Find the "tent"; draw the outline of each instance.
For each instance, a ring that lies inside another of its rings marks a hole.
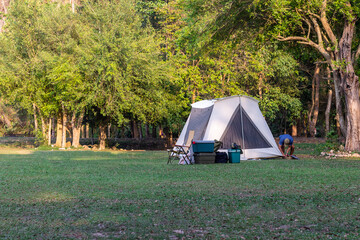
[[[191,112],[177,141],[176,145],[189,146],[192,140],[219,140],[223,142],[223,149],[230,149],[233,142],[240,145],[243,151],[241,158],[243,160],[249,159],[270,158],[278,157],[282,155],[266,122],[258,106],[258,101],[253,98],[246,96],[239,95],[224,98],[209,100],[205,100],[197,102],[191,105],[192,107]]]

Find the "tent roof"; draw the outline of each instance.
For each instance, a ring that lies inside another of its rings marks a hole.
[[[207,108],[213,105],[215,101],[216,102],[218,100],[214,99],[212,100],[204,100],[196,102],[192,104],[191,103],[192,108]]]
[[[231,99],[233,98],[237,98],[241,97],[243,98],[247,98],[255,102],[259,103],[259,101],[252,97],[244,95],[234,95],[234,96],[219,98],[208,100],[204,100],[198,101],[190,105],[194,108],[206,108],[211,106],[216,102],[218,102]]]

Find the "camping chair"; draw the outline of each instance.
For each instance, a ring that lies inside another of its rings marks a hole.
[[[168,159],[167,164],[171,163],[175,160],[179,160],[180,159],[180,155],[181,153],[180,149],[175,147],[176,148],[171,149],[167,149],[168,155]]]
[[[172,163],[172,161],[176,159],[177,160],[180,162],[182,159],[184,160],[186,164],[191,164],[191,160],[189,156],[189,152],[191,144],[191,142],[194,136],[194,132],[192,129],[190,132],[189,130],[189,135],[187,141],[185,145],[174,145],[176,146],[172,149],[168,149],[168,160],[167,164]]]
[[[175,160],[179,161],[179,164],[182,159],[185,163],[186,164],[191,164],[191,162],[190,158],[188,154],[189,154],[189,150],[186,150],[186,146],[179,145],[175,145],[174,149],[168,149],[168,156],[169,154],[168,160],[168,164],[173,162]]]

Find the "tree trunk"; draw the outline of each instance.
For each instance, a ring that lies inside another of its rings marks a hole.
[[[52,128],[51,133],[51,139],[55,138],[56,136],[56,125],[55,118],[52,118],[51,121],[51,130]]]
[[[107,138],[111,138],[111,130],[112,124],[110,124],[112,123],[108,124],[107,131]]]
[[[341,135],[341,129],[338,117],[338,115],[336,115],[335,118],[336,122],[336,126],[337,134],[340,138]]]
[[[145,138],[149,138],[150,136],[150,130],[149,125],[147,122],[145,125]]]
[[[152,138],[157,138],[157,127],[154,123],[152,126]]]
[[[346,98],[347,106],[347,132],[346,139],[345,148],[347,151],[351,151],[360,150],[360,107],[359,94],[358,87],[352,87],[352,89],[348,89],[345,94]],[[358,85],[358,80],[354,84]],[[358,78],[356,75],[356,79],[359,79]]]
[[[308,116],[309,120],[309,132],[311,137],[315,137],[316,131],[316,125],[318,117],[319,107],[319,96],[320,90],[319,92],[320,86],[320,67],[318,63],[317,62],[316,66],[312,83],[312,104],[311,109]]]
[[[65,108],[63,104],[62,106],[62,133],[61,148],[65,148],[66,144],[66,123],[67,119],[65,111]]]
[[[44,119],[42,115],[40,115],[40,117],[42,125],[42,137],[44,141],[44,143],[47,142],[47,136],[46,132],[47,124],[46,124]]]
[[[62,127],[63,127],[62,124],[62,114],[59,114],[57,118],[56,126],[57,124],[56,133],[56,144],[54,144],[58,147],[61,147],[62,137],[62,132],[63,134]]]
[[[85,138],[89,138],[89,123],[86,123],[85,130]]]
[[[169,132],[168,143],[171,148],[173,145],[174,140],[173,139],[173,132],[170,130]]]
[[[5,25],[6,17],[7,11],[8,13],[7,8],[9,4],[9,1],[5,0],[1,0],[0,12],[2,12],[6,15],[5,16],[0,19],[0,33],[3,32],[3,26]]]
[[[160,124],[159,127],[159,133],[158,134],[160,138],[165,138],[165,134],[164,133],[163,128]]]
[[[134,120],[131,121],[132,125],[132,134],[133,138],[138,139],[140,136],[138,125],[136,121]]]
[[[195,103],[196,97],[196,89],[193,89],[192,96],[192,101],[191,99],[192,103]]]
[[[354,35],[355,31],[355,20],[352,22],[346,22],[342,37],[339,43],[340,56],[342,61],[347,65],[345,67],[341,65],[340,71],[340,75],[341,79],[340,86],[344,93],[347,113],[347,128],[345,148],[347,151],[351,151],[360,150],[360,111],[359,88],[359,78],[355,73],[352,58],[351,45],[352,47],[352,39]]]
[[[95,128],[91,127],[91,142],[93,146],[94,144],[94,140],[93,142],[94,136],[94,129]]]
[[[139,130],[139,139],[143,139],[143,134],[142,123],[138,123],[137,126]]]
[[[72,7],[72,12],[75,13],[75,0],[70,0],[70,3]]]
[[[292,127],[292,135],[293,137],[297,137],[298,133],[297,129],[297,125],[295,124],[293,124]]]
[[[80,138],[85,138],[85,125],[82,125],[81,129]]]
[[[260,100],[264,99],[263,98],[263,89],[262,91],[263,85],[263,75],[264,74],[260,73],[259,78],[258,88],[258,92]]]
[[[73,127],[72,130],[73,135],[72,140],[72,146],[76,148],[78,148],[80,145],[80,136],[81,128],[77,127]]]
[[[99,150],[104,150],[106,147],[106,124],[101,123],[99,127],[100,134],[99,135]]]
[[[38,128],[37,113],[37,109],[35,103],[33,103],[33,108],[34,114],[33,112],[34,116],[34,125],[35,135],[37,134]]]
[[[49,117],[48,126],[48,143],[49,147],[51,144],[52,134],[51,136],[52,124],[52,119],[53,118]]]
[[[303,126],[303,135],[306,136],[307,136],[308,133],[307,130],[306,116],[304,114],[302,126]]]
[[[84,115],[84,112],[81,112],[79,116],[76,116],[75,112],[74,114],[73,114],[71,123],[72,125],[72,146],[76,148],[78,148],[80,145],[80,135],[82,124],[83,119]]]
[[[329,67],[327,67],[327,71],[328,75],[327,77],[328,87],[328,96],[327,105],[325,113],[325,127],[326,135],[328,135],[330,131],[330,114],[332,101],[333,93],[330,82],[330,76],[331,78],[330,71]]]
[[[341,132],[341,135],[339,135],[339,138],[342,134],[345,138],[347,133],[346,128],[346,124],[343,112],[342,101],[342,96],[340,86],[339,87],[340,81],[340,75],[339,70],[335,70],[337,71],[333,71],[334,86],[335,94],[335,98],[336,114],[336,118],[338,122],[339,128]]]

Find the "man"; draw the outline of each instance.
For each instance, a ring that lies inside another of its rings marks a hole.
[[[290,135],[286,134],[279,136],[279,148],[283,156],[283,158],[285,158],[293,155],[294,151],[293,139]],[[290,151],[290,155],[289,153]]]

